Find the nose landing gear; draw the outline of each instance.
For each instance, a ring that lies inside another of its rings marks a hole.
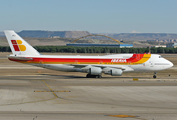
[[[155,78],[153,79],[157,78],[156,73],[158,72],[154,72],[153,78]]]

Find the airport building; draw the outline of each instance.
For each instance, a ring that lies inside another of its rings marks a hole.
[[[170,43],[166,44],[166,47],[169,48],[177,48],[177,43]]]
[[[157,48],[160,47],[166,48],[165,47],[167,46],[165,45],[157,45],[153,47]]]
[[[133,44],[98,44],[84,43],[69,43],[67,44],[66,45],[66,46],[70,46],[81,47],[114,47],[125,48],[123,47],[129,48],[133,47]]]

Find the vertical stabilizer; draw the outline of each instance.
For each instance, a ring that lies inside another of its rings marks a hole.
[[[12,30],[8,30],[4,31],[5,34],[10,47],[13,54],[16,55],[40,55],[38,51],[35,49],[23,39],[17,34]]]

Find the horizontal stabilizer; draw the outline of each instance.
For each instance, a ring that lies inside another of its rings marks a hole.
[[[20,57],[14,56],[8,56],[9,59],[13,60],[17,60],[26,61],[33,60],[33,58]]]

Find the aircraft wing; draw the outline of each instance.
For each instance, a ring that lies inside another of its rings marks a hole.
[[[104,68],[108,68],[106,67],[112,68],[124,70],[127,68],[123,67],[117,66],[112,66],[108,65],[110,66],[106,65],[87,65],[81,64],[83,65],[77,64],[71,64],[69,65],[76,67],[74,68],[78,68],[91,67],[99,67],[103,69]]]

